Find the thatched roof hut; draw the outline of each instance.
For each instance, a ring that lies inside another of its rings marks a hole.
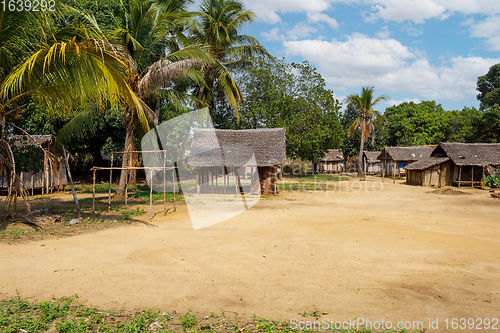
[[[500,143],[440,143],[437,148],[433,151],[432,156],[435,157],[443,157],[445,156],[451,159],[456,166],[477,166],[500,165]]]
[[[240,167],[248,163],[250,158],[254,155],[256,166],[263,167],[281,165],[285,163],[286,156],[285,137],[285,128],[272,128],[270,129],[232,130],[195,129],[189,157],[189,164],[193,166],[204,167],[218,166],[235,167]]]
[[[378,156],[378,159],[382,161],[382,167],[386,175],[393,175],[397,174],[400,175],[406,173],[405,167],[410,163],[429,157],[436,146],[432,145],[433,146],[425,146],[403,147],[385,147]]]
[[[56,152],[54,147],[55,139],[54,135],[31,135],[30,138],[25,135],[13,135],[6,138],[13,148],[21,150],[26,147],[34,147],[37,152],[39,148],[38,145],[44,149],[52,153],[55,158],[50,161],[42,154],[32,157],[41,159],[39,164],[42,164],[42,170],[31,172],[26,170],[19,173],[25,189],[44,189],[47,191],[61,185],[67,185],[66,165],[64,159]],[[8,188],[11,176],[9,167],[0,163],[0,188]]]
[[[252,179],[252,193],[258,193],[260,184],[260,194],[276,193],[276,183],[277,169],[285,163],[286,156],[285,133],[285,128],[271,128],[269,129],[231,130],[195,129],[188,160],[189,165],[198,167],[198,192],[203,184],[207,184],[209,179],[218,176],[218,172],[222,172],[224,176],[228,174],[228,169],[233,170],[235,177],[239,177],[235,170],[244,166],[249,168],[257,167],[258,179]]]
[[[343,154],[339,149],[328,149],[324,157],[320,159],[318,165],[317,163],[317,168],[318,172],[327,173],[337,173],[343,171],[343,163],[344,159]]]
[[[371,174],[380,173],[382,170],[382,166],[381,162],[378,157],[380,155],[381,151],[363,151],[363,156],[362,154],[364,169],[365,167],[365,171],[367,174]]]
[[[440,143],[433,151],[430,157],[413,163],[407,166],[407,183],[417,185],[434,185],[443,186],[455,184],[459,186],[463,184],[472,185],[481,181],[490,166],[500,165],[500,144],[496,143]]]

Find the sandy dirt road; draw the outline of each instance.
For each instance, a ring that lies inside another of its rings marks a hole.
[[[343,182],[343,188],[327,192],[285,192],[274,198],[265,198],[247,212],[217,225],[193,231],[186,208],[166,217],[158,216],[151,222],[156,226],[135,225],[67,238],[46,240],[18,245],[0,245],[0,297],[13,296],[18,289],[22,296],[35,300],[78,293],[89,304],[111,309],[160,308],[166,311],[185,311],[192,306],[193,312],[207,315],[211,312],[232,311],[249,318],[254,314],[270,319],[285,319],[312,320],[301,316],[302,312],[329,312],[321,317],[336,321],[363,318],[373,321],[422,321],[426,329],[429,321],[439,320],[439,332],[446,331],[445,320],[456,318],[500,318],[500,200],[490,199],[487,191],[463,189],[464,195],[442,195],[431,193],[429,187],[414,187],[390,182],[376,183],[374,178],[367,182]]]

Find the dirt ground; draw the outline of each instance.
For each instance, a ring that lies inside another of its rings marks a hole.
[[[301,315],[318,310],[323,314],[318,320],[348,321],[365,318],[372,322],[389,321],[393,324],[422,321],[425,328],[429,328],[429,320],[435,324],[431,332],[459,332],[451,327],[453,318],[500,319],[500,200],[490,198],[488,191],[461,188],[463,195],[447,195],[448,190],[438,194],[428,187],[415,187],[371,177],[365,182],[351,180],[330,191],[304,192],[282,192],[279,196],[262,199],[247,212],[224,222],[193,231],[185,205],[166,217],[159,213],[152,221],[153,226],[134,225],[66,238],[45,240],[17,245],[0,244],[0,298],[16,295],[16,289],[22,296],[35,300],[77,294],[89,304],[109,309],[160,308],[165,311],[185,311],[191,307],[194,313],[206,315],[223,310],[250,317],[254,314],[270,319],[315,320]],[[500,321],[496,330],[482,329],[477,331],[499,332]]]

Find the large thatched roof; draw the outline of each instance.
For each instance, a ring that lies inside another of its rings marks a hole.
[[[449,158],[447,157],[428,157],[430,158],[425,158],[412,163],[406,166],[406,170],[424,170],[426,169],[445,162],[449,160]]]
[[[232,130],[195,129],[189,156],[189,164],[193,166],[203,167],[216,166],[221,166],[238,167],[247,164],[259,166],[271,166],[284,164],[286,155],[285,144],[285,128],[274,128],[272,129]],[[255,161],[252,163],[252,156],[255,156]]]
[[[385,159],[391,159],[395,161],[416,161],[421,159],[430,157],[432,153],[436,146],[426,146],[404,147],[385,147],[378,156],[378,159],[382,160]]]
[[[368,163],[375,163],[380,162],[379,158],[377,157],[380,155],[381,151],[363,151],[363,155],[366,156]]]
[[[466,165],[475,166],[500,165],[500,143],[440,143],[432,153],[432,157],[448,157],[457,165],[462,166]]]
[[[343,161],[343,156],[342,152],[338,149],[328,149],[324,157],[319,160],[323,162]]]

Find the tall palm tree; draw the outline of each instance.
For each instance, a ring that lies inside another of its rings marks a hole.
[[[363,87],[360,95],[356,94],[351,94],[346,98],[346,102],[353,105],[359,113],[359,115],[351,125],[348,132],[348,136],[352,137],[357,129],[361,130],[360,149],[358,163],[358,176],[364,175],[364,171],[362,159],[364,148],[364,143],[367,138],[371,136],[373,145],[375,134],[373,120],[375,116],[379,115],[378,111],[373,110],[374,106],[383,100],[387,100],[389,96],[383,95],[374,98],[374,87]]]
[[[113,41],[121,45],[129,62],[126,75],[126,80],[138,98],[146,98],[151,94],[160,95],[171,102],[185,103],[189,95],[174,88],[176,82],[181,82],[183,86],[204,86],[204,82],[199,70],[202,64],[209,64],[213,62],[212,57],[198,45],[184,45],[178,41],[183,39],[181,33],[183,28],[180,22],[188,18],[185,8],[189,0],[130,0],[127,6],[123,7],[122,25],[115,26],[110,34]],[[124,121],[126,132],[124,155],[122,161],[122,167],[137,166],[137,155],[129,152],[136,150],[134,140],[134,132],[141,118],[135,107],[127,107],[124,111]],[[135,183],[135,172],[123,169],[120,176],[120,180],[117,191],[117,195],[124,195],[127,183]],[[150,111],[150,119],[156,116]]]
[[[231,76],[230,71],[249,62],[252,57],[257,56],[271,57],[265,49],[254,37],[240,34],[241,29],[244,25],[253,21],[255,15],[252,11],[244,9],[243,4],[238,0],[203,0],[199,11],[193,13],[198,19],[191,28],[194,40],[198,43],[205,44],[216,61],[213,65],[204,67],[204,79],[207,85],[199,88],[197,92],[198,97],[206,101],[212,111],[215,107],[214,95],[224,95],[228,103],[232,108],[237,118],[239,118],[238,105],[243,102],[243,98],[236,83]]]

